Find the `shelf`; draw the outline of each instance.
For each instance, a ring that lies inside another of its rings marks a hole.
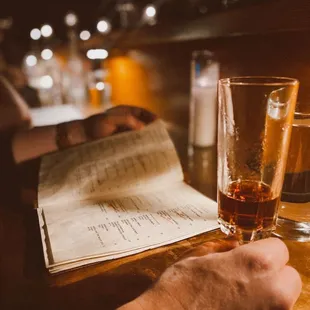
[[[249,35],[270,34],[284,32],[305,31],[310,31],[310,0],[270,0],[248,6],[212,14],[194,21],[188,21],[168,26],[159,25],[154,27],[145,27],[137,29],[124,33],[113,33],[108,39],[113,41],[116,37],[116,46],[129,48],[147,45],[177,42],[181,42],[229,37]],[[96,37],[92,44],[98,44],[102,39]]]

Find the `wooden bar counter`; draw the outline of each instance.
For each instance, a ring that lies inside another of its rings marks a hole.
[[[125,258],[98,264],[84,268],[54,276],[48,275],[44,267],[42,251],[38,224],[35,211],[32,206],[5,203],[0,200],[0,309],[103,309],[107,310],[115,308],[135,298],[150,286],[166,268],[178,260],[185,251],[206,241],[225,237],[222,233],[218,230],[170,245]],[[211,148],[204,150],[196,151],[189,170],[186,158],[186,135],[177,130],[172,130],[172,135],[183,163],[186,178],[195,188],[214,199],[216,195],[216,150]],[[303,291],[294,309],[310,310],[310,243],[300,243],[285,241],[290,251],[290,264],[298,270],[303,280]],[[30,185],[33,181],[38,171],[38,162],[33,162],[22,168],[20,172],[25,184]]]

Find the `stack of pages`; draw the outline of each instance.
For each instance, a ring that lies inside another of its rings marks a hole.
[[[217,219],[217,204],[196,191],[183,182],[182,168],[173,144],[162,121],[158,120],[147,126],[143,130],[123,133],[98,141],[83,145],[44,157],[41,164],[38,200],[38,212],[45,262],[47,268],[51,274],[95,263],[127,256],[188,238],[218,228]]]

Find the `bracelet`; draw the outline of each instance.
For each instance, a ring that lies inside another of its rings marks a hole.
[[[62,150],[67,148],[71,146],[70,140],[68,134],[68,130],[67,125],[66,123],[56,124],[56,134],[55,141],[57,146],[59,150]]]

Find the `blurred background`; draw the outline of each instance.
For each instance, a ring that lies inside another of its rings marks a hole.
[[[128,104],[145,107],[160,115],[166,120],[187,130],[189,123],[191,92],[193,72],[194,51],[207,51],[208,58],[217,63],[219,74],[212,78],[240,75],[281,75],[299,78],[301,82],[300,101],[309,101],[310,45],[310,2],[306,0],[267,0],[131,0],[45,1],[33,0],[23,1],[11,0],[0,3],[0,73],[6,75],[35,112],[41,108],[66,106],[72,118],[77,117],[72,109],[103,110],[113,105]]]

